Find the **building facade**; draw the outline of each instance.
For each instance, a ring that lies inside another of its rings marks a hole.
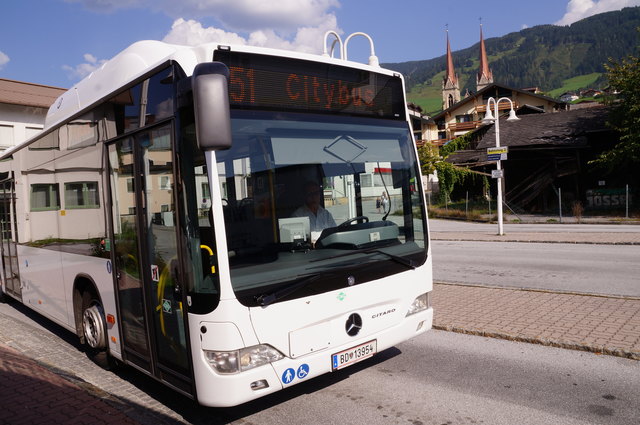
[[[3,151],[37,134],[42,130],[47,111],[56,98],[66,91],[65,89],[5,79],[0,79],[0,151]]]

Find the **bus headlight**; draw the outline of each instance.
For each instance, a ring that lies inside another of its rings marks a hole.
[[[274,348],[265,344],[261,344],[255,346],[249,347],[234,351],[214,351],[204,350],[205,356],[210,365],[219,373],[224,374],[232,374],[241,372],[273,362],[281,359],[285,356]]]
[[[430,292],[427,292],[417,297],[410,306],[407,312],[406,316],[410,316],[419,312],[427,309],[431,307],[431,303]]]

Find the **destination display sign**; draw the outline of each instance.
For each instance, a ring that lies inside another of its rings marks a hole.
[[[216,50],[214,60],[226,64],[230,71],[229,94],[232,108],[237,108],[335,113],[405,119],[405,109],[402,83],[399,77],[336,65],[282,57],[221,50]]]

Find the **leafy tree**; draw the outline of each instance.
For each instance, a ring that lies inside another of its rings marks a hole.
[[[454,166],[455,165],[445,161],[441,161],[435,164],[438,172],[439,187],[441,202],[447,199],[451,200],[451,195],[456,185],[460,185],[464,183],[467,178],[473,175],[472,171],[466,168]]]
[[[593,163],[606,168],[610,171],[614,169],[621,170],[636,170],[640,163],[640,57],[630,55],[618,62],[611,61],[606,67],[610,85],[620,93],[620,101],[615,103],[609,117],[608,125],[620,134],[620,142],[612,149],[602,153]]]
[[[427,143],[422,146],[418,148],[418,156],[421,168],[421,170],[424,175],[433,174],[436,169],[436,163],[441,160],[438,152],[438,148],[430,143]]]
[[[444,160],[448,156],[456,151],[468,148],[472,141],[473,133],[468,133],[450,141],[439,149],[431,144],[426,144],[418,149],[418,154],[423,174],[432,174],[437,171],[441,201],[447,199],[451,199],[451,194],[457,185],[462,185],[470,178],[474,179],[475,173],[471,170],[464,167],[459,167]]]

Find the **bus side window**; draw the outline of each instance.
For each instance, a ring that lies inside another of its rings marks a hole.
[[[145,120],[145,125],[150,125],[173,115],[173,69],[170,67],[149,78],[149,84]]]
[[[107,101],[107,105],[105,115],[107,119],[107,126],[109,137],[118,136],[140,127],[140,100],[142,89],[142,83],[132,87],[121,92]],[[115,128],[115,135],[113,133]]]

